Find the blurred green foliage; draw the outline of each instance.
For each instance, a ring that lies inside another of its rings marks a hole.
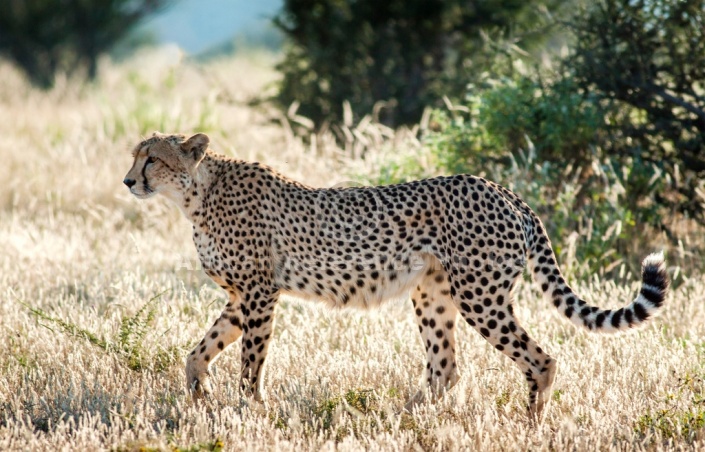
[[[476,109],[479,116],[478,121],[484,134],[477,137],[477,144],[484,152],[501,153],[508,149],[518,149],[526,146],[527,138],[533,143],[539,160],[565,160],[570,163],[587,163],[594,152],[592,148],[603,122],[604,113],[591,94],[582,95],[570,78],[548,84],[527,77],[516,80],[509,80],[495,84],[492,88],[479,95],[469,95],[468,103]]]
[[[382,123],[393,126],[418,122],[426,105],[440,106],[444,95],[457,99],[461,97],[467,83],[483,71],[492,68],[496,61],[484,52],[492,41],[482,36],[524,35],[517,42],[525,47],[544,38],[544,33],[529,34],[540,22],[539,1],[498,0],[493,2],[458,0],[393,0],[382,2],[374,0],[285,0],[283,11],[274,21],[288,39],[285,57],[278,67],[284,75],[278,100],[286,107],[295,102],[300,102],[299,114],[308,117],[318,124],[342,120],[342,103],[348,100],[357,119],[372,111]]]
[[[431,126],[432,130],[442,128],[443,132],[425,137],[438,149],[447,149],[441,153],[444,167],[452,171],[465,171],[468,158],[481,163],[481,167],[487,167],[489,163],[507,163],[512,153],[530,146],[534,149],[537,160],[563,161],[567,164],[588,164],[595,154],[606,112],[590,94],[583,95],[569,77],[550,83],[542,82],[539,77],[520,77],[516,78],[490,79],[476,85],[470,85],[468,95],[458,108],[454,108],[453,119],[449,120],[443,110],[436,110]]]
[[[58,72],[74,73],[83,70],[90,80],[97,76],[97,64],[99,56],[111,49],[120,39],[126,36],[141,20],[170,4],[171,0],[5,0],[0,3],[0,55],[10,59],[21,68],[34,85],[45,88],[53,87],[55,76]]]
[[[656,193],[657,201],[705,222],[705,211],[702,182],[705,174],[705,0],[651,0],[645,1],[601,0],[579,10],[566,24],[575,41],[573,52],[563,63],[564,71],[581,91],[591,94],[594,103],[610,110],[609,120],[601,127],[609,138],[600,142],[603,151],[618,160],[632,159],[637,162],[650,162],[664,169],[674,180],[673,189],[665,195]]]

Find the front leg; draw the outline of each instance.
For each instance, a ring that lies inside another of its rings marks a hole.
[[[187,389],[195,400],[213,392],[209,376],[209,368],[221,352],[242,335],[242,321],[241,298],[236,292],[230,292],[230,299],[223,312],[208,331],[203,339],[187,358],[186,371],[186,379]]]
[[[262,401],[263,397],[262,387],[264,374],[263,369],[274,325],[274,310],[278,297],[276,291],[266,290],[260,287],[254,287],[245,294],[245,301],[242,306],[243,320],[243,333],[241,363],[241,373],[240,384],[244,392],[253,396],[255,400]]]

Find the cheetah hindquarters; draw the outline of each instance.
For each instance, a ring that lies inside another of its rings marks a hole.
[[[457,312],[491,344],[514,361],[525,375],[530,389],[529,412],[533,418],[539,419],[543,409],[549,399],[556,371],[556,363],[521,327],[514,317],[511,301],[511,292],[519,273],[518,269],[512,267],[510,272],[491,272],[487,274],[492,280],[481,278],[475,282],[474,277],[463,273],[459,266],[450,268],[450,274],[443,269],[432,269],[428,271],[418,286],[412,291],[411,296],[419,329],[427,354],[427,361],[421,384],[428,388],[430,401],[434,401],[456,384],[460,377],[455,360],[455,333]],[[426,392],[421,390],[406,403],[405,408],[408,412],[426,399]],[[457,287],[451,288],[451,281],[458,281]]]

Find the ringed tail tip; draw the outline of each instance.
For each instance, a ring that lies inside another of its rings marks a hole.
[[[640,294],[655,307],[661,307],[665,298],[670,282],[666,269],[665,261],[663,252],[649,254],[642,262],[642,286]]]

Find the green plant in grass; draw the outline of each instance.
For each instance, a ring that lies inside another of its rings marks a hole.
[[[23,302],[19,302],[27,308],[33,316],[54,326],[61,332],[75,338],[83,340],[107,352],[116,354],[122,358],[130,369],[136,371],[150,370],[157,372],[164,371],[175,363],[183,350],[183,347],[173,347],[164,348],[156,345],[156,351],[150,350],[145,344],[146,337],[153,329],[153,323],[156,313],[155,302],[165,293],[163,292],[149,299],[133,316],[123,318],[117,333],[114,337],[106,339],[95,333],[66,320],[52,316],[42,309],[33,307]],[[46,327],[53,330],[49,325],[43,325]]]
[[[652,432],[657,432],[665,439],[679,439],[691,443],[696,440],[701,440],[705,435],[705,393],[703,387],[703,378],[697,373],[686,372],[683,376],[678,378],[678,383],[674,391],[669,393],[665,396],[664,401],[667,407],[663,409],[650,412],[639,417],[635,423],[634,430],[642,436]]]
[[[645,414],[637,419],[634,429],[638,434],[645,435],[650,432],[657,432],[666,439],[684,439],[688,442],[692,442],[698,436],[703,435],[703,429],[705,429],[705,408],[701,407],[695,407],[691,410],[682,411],[674,410],[662,410],[657,412]]]

